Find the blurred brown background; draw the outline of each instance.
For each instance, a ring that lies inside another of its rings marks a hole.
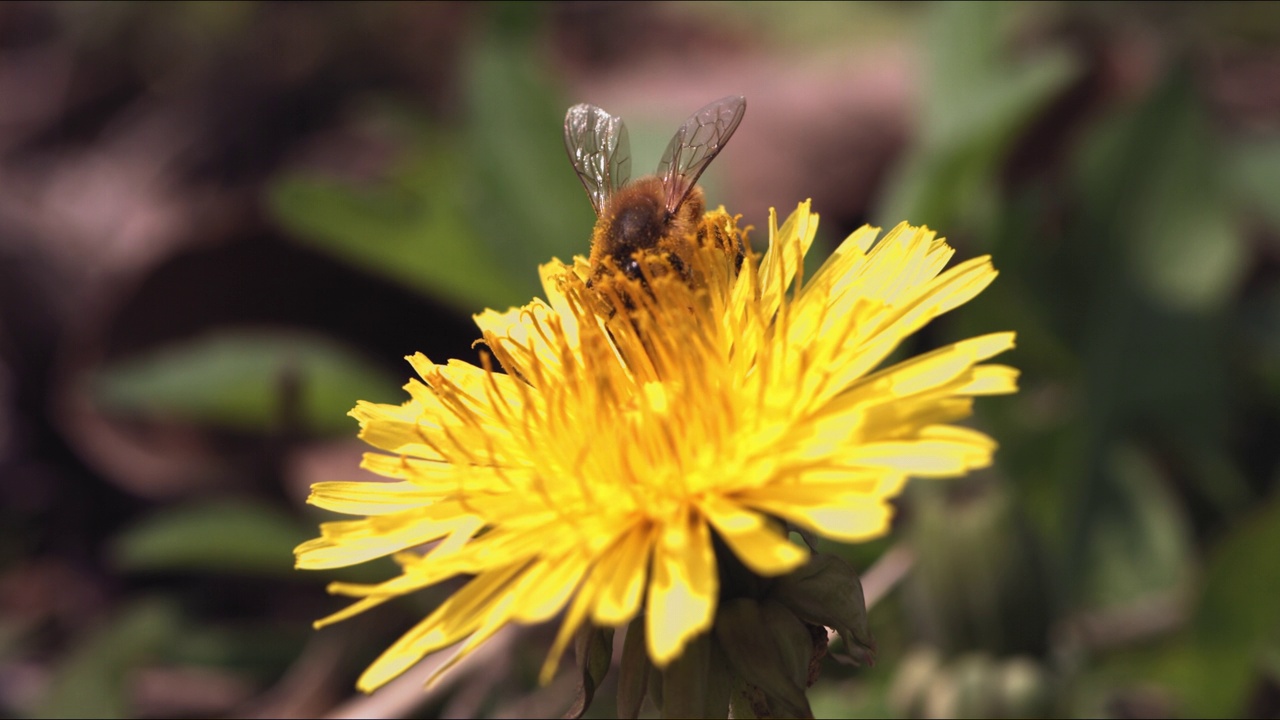
[[[881,658],[872,670],[830,665],[811,694],[819,716],[1256,716],[1280,715],[1280,434],[1280,4],[746,4],[0,3],[0,715],[175,717],[307,715],[352,712],[422,716],[560,714],[573,686],[535,687],[545,644],[535,628],[489,666],[429,695],[383,707],[343,705],[361,668],[439,598],[414,597],[319,633],[309,623],[343,605],[322,590],[329,580],[386,577],[390,563],[326,575],[293,571],[291,549],[327,518],[302,504],[309,482],[359,477],[354,423],[344,416],[358,398],[398,403],[410,353],[474,360],[472,312],[526,302],[537,292],[537,263],[586,252],[593,214],[561,148],[565,107],[591,101],[628,120],[637,175],[651,170],[681,120],[726,93],[748,97],[747,119],[703,180],[710,198],[757,227],[813,197],[826,249],[860,224],[929,223],[966,256],[992,252],[1002,276],[984,296],[914,339],[911,352],[984,331],[1018,330],[1022,393],[981,402],[976,422],[1003,442],[996,468],[961,481],[913,485],[891,538],[839,551],[865,568],[890,546],[911,547],[919,560],[907,580],[871,612]]]

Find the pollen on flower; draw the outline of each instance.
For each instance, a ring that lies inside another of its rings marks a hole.
[[[811,278],[801,278],[802,261],[816,234],[817,217],[805,202],[780,227],[771,215],[766,253],[741,260],[719,247],[702,247],[687,274],[643,270],[641,277],[593,277],[585,259],[541,267],[545,298],[503,312],[487,310],[475,317],[486,349],[479,366],[454,360],[439,365],[419,354],[408,359],[419,376],[404,386],[410,399],[401,405],[361,403],[352,411],[372,451],[363,466],[391,480],[384,483],[329,482],[315,485],[309,502],[359,519],[323,524],[320,537],[297,548],[299,568],[332,568],[392,554],[402,574],[378,585],[335,583],[330,589],[357,602],[322,622],[338,621],[391,599],[460,576],[471,579],[381,656],[360,679],[361,689],[374,690],[428,654],[461,642],[455,662],[509,623],[537,623],[564,614],[542,678],[548,681],[563,650],[583,623],[615,628],[643,615],[647,656],[664,668],[714,622],[719,587],[716,541],[755,575],[775,578],[806,563],[809,550],[789,540],[788,526],[844,541],[866,540],[888,531],[892,499],[908,477],[950,477],[990,464],[996,443],[979,431],[953,425],[970,414],[974,397],[1015,391],[1017,370],[984,361],[1014,346],[1012,332],[974,337],[886,367],[885,360],[902,341],[936,317],[972,299],[997,276],[988,257],[975,258],[946,269],[954,251],[931,231],[901,224],[876,242],[878,230],[866,227],[852,234]],[[734,219],[721,209],[704,217],[709,236],[746,242]]]

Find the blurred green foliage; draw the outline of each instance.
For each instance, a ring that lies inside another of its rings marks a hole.
[[[172,345],[106,367],[96,375],[93,391],[97,401],[114,413],[189,422],[255,432],[283,430],[321,434],[350,433],[355,423],[345,415],[361,399],[384,403],[397,400],[399,383],[370,365],[356,353],[325,337],[297,332],[227,330]]]
[[[145,519],[118,535],[111,550],[115,566],[125,573],[149,573],[171,571],[202,573],[228,573],[292,579],[298,579],[291,556],[291,550],[314,532],[297,519],[268,506],[242,501],[215,501],[201,503],[191,507],[175,507]]]
[[[905,219],[953,234],[972,231],[977,238],[999,213],[998,175],[1008,154],[1023,132],[1061,91],[1080,74],[1079,60],[1062,48],[1048,47],[1027,57],[1009,58],[1007,48],[1017,8],[997,3],[939,3],[927,18],[925,87],[916,116],[916,137],[882,192],[876,223],[888,228]]]
[[[1195,715],[1236,716],[1244,713],[1261,675],[1261,647],[1277,647],[1271,599],[1280,589],[1276,541],[1263,537],[1280,529],[1254,490],[1266,483],[1274,505],[1274,477],[1250,479],[1240,457],[1240,399],[1255,379],[1241,360],[1240,345],[1262,341],[1240,335],[1249,266],[1246,213],[1273,223],[1275,185],[1267,185],[1271,140],[1247,139],[1254,151],[1234,151],[1205,113],[1204,99],[1187,66],[1174,63],[1144,96],[1097,110],[1072,143],[1063,180],[1035,170],[1010,186],[1001,175],[1024,133],[1079,76],[1078,66],[1057,47],[1038,47],[1014,62],[999,30],[1014,10],[1006,5],[953,4],[932,13],[929,69],[919,141],[904,160],[882,203],[881,217],[914,217],[990,249],[1002,276],[946,330],[958,337],[995,328],[1017,329],[1020,348],[1008,361],[1024,371],[1020,396],[979,405],[980,416],[1002,443],[999,476],[957,484],[968,491],[916,487],[913,543],[922,557],[909,593],[929,643],[953,652],[1014,650],[1001,639],[1019,629],[1040,643],[1037,671],[1058,677],[1053,714],[1115,714],[1128,689],[1157,687],[1156,706]],[[993,707],[965,703],[959,686],[935,692],[955,694],[943,715],[990,715]],[[939,707],[898,704],[916,714],[938,714]],[[1009,512],[1026,513],[1029,524],[1008,522]],[[1014,564],[998,560],[1013,551],[1024,557]],[[1053,591],[1038,597],[1028,590],[1037,584]],[[1039,557],[1025,556],[1038,543],[1046,549]]]
[[[160,655],[163,646],[175,639],[181,632],[180,613],[174,601],[152,597],[138,599],[117,611],[114,617],[102,625],[76,648],[57,668],[43,702],[35,710],[34,717],[47,718],[86,717],[119,718],[131,716],[128,693],[130,676],[138,667]]]
[[[379,110],[393,119],[405,141],[403,160],[384,182],[370,188],[307,175],[287,175],[278,181],[269,195],[273,213],[297,238],[359,266],[374,270],[468,313],[523,304],[541,292],[535,267],[553,257],[582,253],[593,222],[590,206],[568,165],[561,137],[565,101],[550,79],[549,65],[539,61],[528,30],[517,21],[513,29],[495,21],[497,29],[476,39],[463,56],[464,121],[447,126],[431,122],[404,108]]]

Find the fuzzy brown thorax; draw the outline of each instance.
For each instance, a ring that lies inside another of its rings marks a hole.
[[[665,210],[665,195],[662,181],[657,176],[645,176],[625,186],[609,199],[594,228],[590,260],[595,277],[601,275],[607,266],[606,259],[612,260],[613,265],[629,277],[640,279],[641,273],[636,253],[657,252],[666,257],[672,266],[678,270],[684,266],[691,243],[695,243],[705,209],[705,200],[701,188],[695,186],[673,215]]]

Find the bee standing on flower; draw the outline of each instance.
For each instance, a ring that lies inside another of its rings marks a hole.
[[[566,148],[598,214],[590,257],[540,265],[544,296],[508,310],[486,310],[473,317],[490,354],[479,364],[408,357],[417,374],[400,405],[360,401],[351,413],[371,450],[361,465],[388,482],[325,482],[314,484],[308,503],[355,517],[322,524],[319,536],[297,547],[297,567],[322,571],[391,555],[401,574],[377,583],[336,582],[328,590],[355,601],[316,623],[320,628],[416,591],[435,587],[448,597],[375,660],[356,683],[370,693],[434,653],[456,645],[454,656],[433,665],[432,679],[466,660],[510,624],[531,625],[562,618],[538,679],[552,683],[563,654],[572,647],[580,660],[581,690],[571,714],[581,716],[613,662],[613,632],[625,627],[616,714],[636,718],[648,692],[664,717],[813,717],[806,693],[833,628],[847,660],[869,663],[874,649],[855,568],[791,540],[790,527],[838,542],[861,542],[889,533],[895,498],[909,478],[950,478],[991,465],[997,443],[981,431],[956,424],[971,414],[975,398],[1016,392],[1017,369],[986,361],[1014,346],[1014,333],[1000,332],[964,339],[919,356],[893,359],[896,348],[931,321],[976,297],[997,275],[988,256],[948,266],[955,252],[935,231],[902,223],[885,234],[866,226],[848,236],[813,274],[802,272],[819,220],[806,201],[782,222],[770,211],[765,252],[744,261],[745,232],[725,209],[708,211],[696,181],[736,129],[746,108],[742,97],[727,97],[698,110],[675,134],[655,175],[629,183],[629,145],[622,121],[591,105],[574,106],[565,119]]]
[[[655,252],[674,270],[692,282],[688,261],[691,242],[707,243],[703,222],[706,198],[696,182],[736,130],[745,113],[746,102],[743,96],[727,96],[704,106],[685,121],[672,138],[655,173],[628,183],[631,163],[628,131],[623,120],[591,104],[578,104],[568,109],[565,120],[565,145],[574,168],[587,191],[598,218],[593,232],[590,259],[593,279],[598,279],[608,271],[609,263],[632,279],[644,279],[640,261],[644,253]],[[724,247],[741,261],[745,250],[738,241],[735,247]],[[729,238],[717,237],[712,241],[719,245],[729,245]],[[661,274],[666,268],[649,266],[650,274]]]

